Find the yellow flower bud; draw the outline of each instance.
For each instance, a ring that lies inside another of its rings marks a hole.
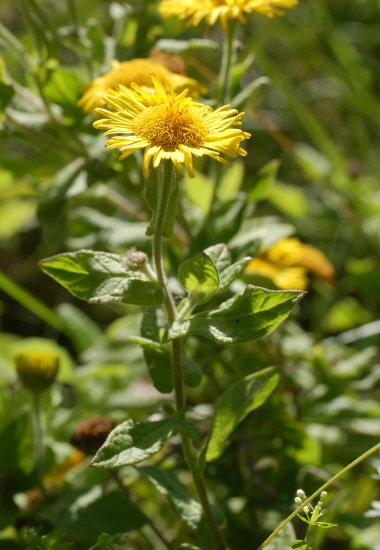
[[[19,353],[15,358],[17,372],[21,382],[24,387],[32,391],[42,392],[51,386],[57,375],[59,368],[59,357],[55,354],[43,351],[27,351]]]

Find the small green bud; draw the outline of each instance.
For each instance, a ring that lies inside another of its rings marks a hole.
[[[322,500],[326,498],[328,495],[329,494],[325,491],[323,491],[320,496]]]
[[[43,351],[27,351],[18,354],[15,358],[17,372],[22,385],[29,390],[39,392],[43,391],[50,387],[56,378],[59,368],[59,358],[56,354]]]

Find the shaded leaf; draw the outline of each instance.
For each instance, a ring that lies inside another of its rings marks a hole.
[[[83,250],[75,252],[57,255],[40,262],[41,269],[53,278],[68,290],[75,296],[91,303],[127,303],[137,305],[153,306],[163,304],[165,297],[162,287],[143,278],[143,275],[137,272],[129,272],[122,266],[122,256],[115,254]]]
[[[107,533],[111,535],[141,528],[147,521],[145,515],[125,495],[118,492],[104,493],[104,487],[97,485],[88,489],[63,492],[58,500],[47,505],[42,510],[42,515],[61,531],[65,532],[76,539],[95,542],[101,533]]]
[[[241,421],[252,411],[256,409],[264,403],[274,389],[278,382],[279,376],[274,368],[271,367],[248,376],[237,382],[218,398],[211,426],[209,439],[207,447],[206,460],[209,461],[216,459],[222,454],[225,440]]]
[[[301,291],[276,291],[248,285],[244,292],[237,294],[231,299],[223,303],[218,309],[197,314],[182,322],[175,322],[169,330],[169,338],[176,338],[191,334],[196,334],[221,343],[232,344],[252,341],[267,335],[271,332],[289,315],[296,303],[304,296],[305,292]]]
[[[154,422],[141,422],[130,419],[117,426],[109,435],[103,446],[97,452],[90,465],[96,467],[106,469],[113,469],[132,464],[138,463],[148,458],[158,452],[163,446],[172,433],[178,426],[178,420],[176,416],[166,419]]]
[[[202,509],[199,503],[190,497],[185,487],[178,479],[174,473],[147,466],[139,468],[139,472],[148,477],[156,487],[158,491],[166,496],[180,518],[190,527],[196,530],[200,525],[202,517]]]

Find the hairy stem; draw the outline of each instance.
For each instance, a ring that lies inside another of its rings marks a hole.
[[[299,513],[302,512],[303,508],[317,497],[333,483],[343,475],[354,467],[362,461],[380,449],[380,443],[371,448],[348,465],[335,475],[328,481],[323,485],[308,498],[290,515],[279,525],[276,529],[260,546],[257,550],[261,550]]]
[[[158,188],[158,200],[153,240],[153,258],[158,281],[164,289],[166,297],[165,306],[168,320],[171,325],[178,318],[173,297],[167,286],[166,277],[163,264],[163,231],[170,201],[171,193],[173,187],[174,169],[171,161],[164,161],[159,165]],[[214,539],[216,546],[219,550],[225,550],[226,546],[223,537],[215,520],[208,497],[203,477],[198,474],[195,452],[191,441],[186,434],[182,432],[181,436],[184,455],[193,478],[194,484],[202,507],[204,519]],[[186,405],[184,390],[182,363],[182,349],[181,338],[172,339],[172,370],[176,407],[178,411]]]
[[[231,97],[231,70],[234,53],[234,37],[236,25],[234,21],[229,21],[227,31],[224,36],[223,52],[219,79],[220,93],[220,100],[222,104],[230,103]]]
[[[46,493],[42,482],[43,466],[44,456],[45,452],[44,445],[44,437],[41,416],[41,393],[36,391],[31,392],[32,407],[31,411],[33,438],[33,470],[37,476],[38,484],[42,492],[42,493]]]

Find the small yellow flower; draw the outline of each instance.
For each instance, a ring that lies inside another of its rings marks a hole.
[[[34,391],[43,391],[52,385],[55,379],[59,369],[59,358],[55,354],[43,351],[30,351],[26,352],[20,353],[15,357],[17,373],[23,386],[28,389]]]
[[[270,248],[263,254],[249,263],[246,269],[246,273],[251,274],[258,274],[272,279],[277,287],[283,289],[293,289],[304,290],[307,286],[309,281],[307,275],[309,273],[321,279],[332,282],[335,274],[333,266],[322,252],[310,245],[302,243],[298,238],[288,238],[280,241]]]
[[[232,124],[241,125],[240,119],[244,113],[239,113],[234,109],[224,106],[214,111],[211,107],[195,102],[187,96],[187,89],[177,96],[172,89],[169,94],[155,74],[151,75],[156,93],[152,94],[132,83],[132,90],[120,85],[118,94],[113,93],[106,96],[106,100],[112,110],[96,109],[96,111],[109,118],[99,120],[94,123],[95,128],[107,130],[103,135],[119,134],[106,142],[106,147],[113,149],[119,148],[122,152],[119,161],[140,149],[145,149],[143,165],[144,178],[148,178],[149,163],[153,160],[153,167],[157,168],[162,159],[170,159],[179,171],[183,170],[183,163],[190,177],[194,177],[194,173],[192,157],[207,155],[228,166],[232,165],[219,154],[222,153],[234,158],[240,155],[245,156],[247,152],[239,147],[241,141],[249,138],[250,134],[235,128],[229,128]]]
[[[219,18],[224,31],[227,29],[228,20],[232,19],[236,19],[243,24],[247,23],[244,16],[253,12],[258,12],[270,18],[276,15],[282,15],[283,13],[279,8],[291,8],[298,4],[298,0],[162,0],[157,11],[165,18],[173,16],[178,16],[180,20],[189,19],[186,26],[197,26],[204,18],[208,25],[214,25]]]
[[[83,97],[78,101],[77,105],[82,108],[85,112],[89,113],[93,112],[96,107],[101,107],[105,103],[104,98],[110,90],[117,90],[120,84],[129,88],[133,82],[144,88],[154,92],[150,75],[153,71],[161,80],[169,82],[173,89],[180,92],[187,88],[191,95],[195,96],[206,92],[206,88],[200,84],[195,80],[169,70],[164,64],[157,60],[143,59],[136,59],[124,62],[112,61],[112,68],[109,72],[93,81],[90,85],[86,87]]]

